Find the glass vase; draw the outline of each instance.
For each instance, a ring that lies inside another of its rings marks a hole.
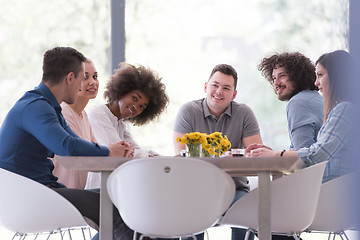
[[[202,144],[195,144],[191,143],[186,145],[187,151],[189,157],[202,157]]]
[[[211,154],[211,157],[220,157],[220,149],[216,149],[214,146],[213,149],[214,154]]]

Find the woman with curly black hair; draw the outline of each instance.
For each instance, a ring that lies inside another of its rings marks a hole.
[[[161,78],[154,72],[150,69],[140,65],[136,66],[130,64],[122,63],[111,77],[105,88],[104,96],[107,103],[93,107],[88,114],[91,125],[96,138],[99,144],[118,142],[120,140],[126,140],[135,150],[134,157],[145,157],[157,155],[156,153],[150,150],[141,149],[132,137],[127,127],[126,122],[130,122],[137,126],[143,125],[159,117],[167,106],[169,99],[165,91],[165,85],[161,82]],[[88,177],[87,188],[96,188],[100,187],[100,178],[98,174],[94,173],[90,173]]]

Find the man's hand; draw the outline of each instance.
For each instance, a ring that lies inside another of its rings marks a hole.
[[[118,143],[108,145],[109,151],[109,156],[113,156],[128,157],[133,157],[134,155],[134,148],[128,142],[121,140],[123,141],[116,142]]]

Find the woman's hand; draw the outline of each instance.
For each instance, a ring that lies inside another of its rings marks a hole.
[[[264,146],[266,147],[261,147],[254,149],[251,150],[249,154],[249,156],[254,157],[275,157],[279,155],[275,150],[274,152],[271,148]]]
[[[264,149],[272,150],[271,148],[265,145],[261,144],[254,143],[254,144],[249,145],[245,150],[245,155],[247,156],[251,156],[251,155],[253,151],[253,150],[261,148],[266,148]]]

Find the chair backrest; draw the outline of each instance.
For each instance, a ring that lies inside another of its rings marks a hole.
[[[36,233],[56,230],[62,228],[87,225],[84,219],[78,210],[66,199],[51,189],[33,180],[0,168],[0,191],[1,195],[0,200],[0,224],[11,231],[24,234],[29,233]]]
[[[323,162],[300,170],[294,173],[275,180],[270,183],[271,191],[271,231],[278,233],[293,233],[300,232],[310,225],[314,216],[317,204],[323,173],[327,162]],[[230,208],[225,215],[221,225],[242,226],[258,230],[258,189],[255,189],[241,198],[235,203]]]
[[[312,231],[314,230],[319,231],[338,232],[347,230],[355,226],[357,220],[356,217],[356,211],[359,203],[355,201],[354,195],[358,186],[356,173],[350,173],[322,184],[315,216],[313,221],[307,230]]]
[[[130,228],[147,236],[168,237],[176,237],[185,236],[201,232],[213,225],[217,220],[228,208],[233,200],[235,193],[235,185],[231,177],[222,170],[212,164],[202,160],[189,158],[157,157],[137,159],[125,163],[118,167],[108,178],[107,186],[110,198],[118,209],[121,216],[124,221]]]

